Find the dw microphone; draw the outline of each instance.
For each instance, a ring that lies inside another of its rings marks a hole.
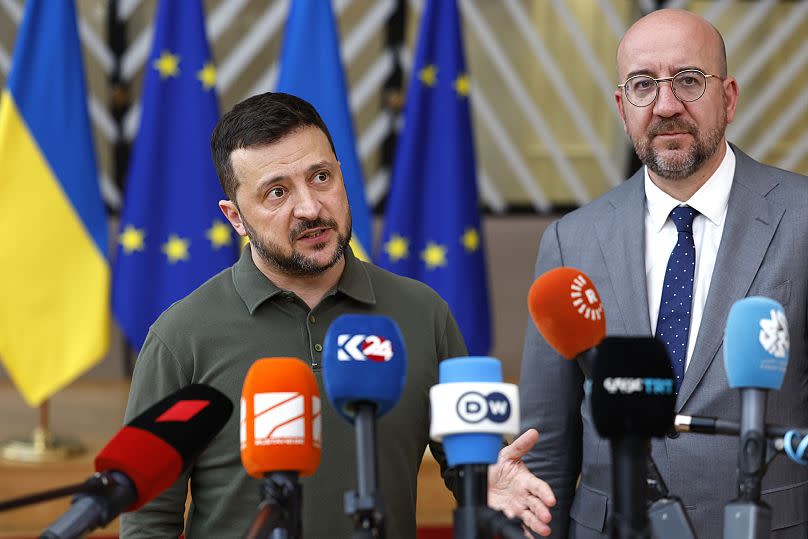
[[[398,325],[387,316],[350,314],[338,317],[330,326],[325,337],[323,355],[323,382],[329,400],[340,415],[355,427],[357,455],[357,490],[346,493],[345,512],[354,519],[354,537],[384,537],[384,508],[378,481],[376,441],[376,419],[390,411],[398,401],[403,390],[407,371],[406,349]]]
[[[491,537],[492,532],[507,537],[523,537],[522,526],[487,507],[487,466],[496,463],[503,443],[503,436],[515,436],[519,429],[519,406],[517,385],[502,383],[501,365],[498,359],[487,357],[464,357],[441,361],[439,368],[439,383],[430,389],[431,418],[430,438],[443,444],[449,467],[458,467],[461,480],[459,487],[458,506],[454,514],[454,536],[458,539]]]
[[[193,464],[198,456],[223,427],[232,413],[233,405],[225,395],[212,387],[200,384],[193,384],[181,389],[158,402],[136,417],[119,431],[96,456],[94,464],[97,473],[88,481],[89,491],[75,496],[69,510],[45,530],[40,537],[44,539],[71,539],[81,537],[99,527],[105,526],[121,512],[133,511],[141,507],[170,486]]]
[[[247,538],[302,539],[302,491],[298,481],[298,477],[312,475],[319,465],[321,453],[321,405],[318,387],[313,373],[308,365],[300,359],[287,357],[261,358],[250,367],[244,382],[241,401],[240,442],[242,463],[250,476],[263,480],[261,488],[262,499],[257,516],[247,534]]]
[[[738,497],[725,507],[724,518],[724,539],[769,537],[771,527],[771,509],[760,499],[762,478],[765,473],[767,443],[765,431],[766,390],[780,388],[787,368],[790,346],[787,321],[783,307],[775,301],[765,297],[747,297],[736,302],[729,311],[724,338],[724,363],[729,386],[740,390],[741,406],[740,431],[740,444],[738,464]]]

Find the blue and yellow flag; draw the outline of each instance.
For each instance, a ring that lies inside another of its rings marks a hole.
[[[28,404],[36,407],[104,356],[108,345],[109,319],[109,265],[106,257],[107,223],[99,188],[94,146],[87,111],[87,94],[73,2],[27,1],[18,33],[10,76],[0,99],[0,293],[0,355],[9,374]]]
[[[280,59],[280,72],[276,91],[295,95],[311,103],[317,110],[328,128],[333,140],[340,165],[352,213],[353,233],[351,245],[355,254],[363,260],[368,260],[372,247],[372,234],[370,214],[365,196],[362,169],[357,153],[352,119],[347,96],[345,79],[340,56],[339,39],[330,0],[293,0],[286,24]]]
[[[218,181],[210,152],[210,136],[218,119],[218,105],[215,88],[216,74],[205,32],[203,9],[199,0],[163,0],[159,5],[152,49],[146,68],[142,101],[141,123],[133,147],[117,244],[117,253],[113,276],[113,312],[127,339],[136,348],[141,348],[150,326],[162,311],[236,260],[238,248],[234,233],[218,207],[218,201],[225,198]]]
[[[428,0],[424,9],[412,73],[407,92],[403,126],[394,161],[379,265],[396,273],[420,280],[435,289],[448,303],[464,336],[469,352],[474,355],[486,355],[491,349],[491,333],[486,271],[477,194],[477,182],[469,102],[469,77],[465,66],[461,29],[455,0]]]

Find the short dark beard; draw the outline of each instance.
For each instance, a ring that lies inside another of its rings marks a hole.
[[[632,142],[639,158],[651,171],[663,178],[671,180],[677,180],[689,177],[699,170],[701,166],[715,154],[721,144],[725,129],[726,119],[722,125],[708,131],[703,138],[698,127],[678,118],[665,118],[658,122],[649,129],[644,138],[632,138]],[[665,132],[687,132],[694,138],[695,142],[683,159],[672,162],[663,160],[651,143],[652,137]]]
[[[264,242],[241,214],[241,220],[244,226],[251,245],[261,259],[282,273],[295,276],[313,276],[318,275],[335,266],[343,257],[349,245],[352,233],[352,219],[349,211],[347,225],[347,236],[338,232],[337,241],[337,247],[332,258],[325,264],[317,265],[309,258],[294,250],[290,256],[283,253],[279,246],[271,242]],[[325,227],[337,230],[338,224],[334,219],[318,219],[303,222],[290,233],[290,243],[306,231],[314,228]],[[315,250],[320,250],[326,248],[326,242],[314,246]]]

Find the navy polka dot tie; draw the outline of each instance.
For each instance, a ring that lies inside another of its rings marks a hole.
[[[678,231],[678,239],[668,261],[664,281],[655,336],[665,344],[673,367],[675,388],[677,395],[681,384],[685,369],[691,313],[692,297],[696,254],[692,229],[692,223],[698,212],[687,205],[672,209],[671,218]]]

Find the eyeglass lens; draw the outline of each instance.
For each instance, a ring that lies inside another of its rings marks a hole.
[[[703,95],[706,85],[706,77],[698,71],[684,71],[675,75],[670,82],[675,96],[682,101],[695,101]],[[646,106],[650,104],[656,99],[658,91],[658,83],[654,78],[644,75],[639,75],[629,79],[625,86],[626,93],[630,102],[637,106]]]

